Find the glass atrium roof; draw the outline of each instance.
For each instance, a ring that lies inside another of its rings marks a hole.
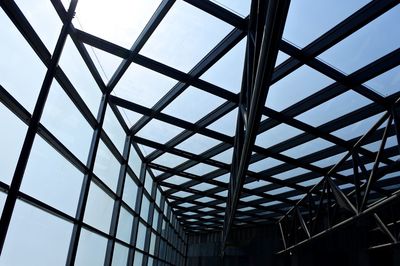
[[[126,159],[130,158],[127,173],[140,179],[150,176],[165,198],[183,229],[189,231],[222,230],[229,194],[230,175],[238,129],[237,122],[242,114],[239,105],[247,83],[242,81],[250,39],[248,29],[252,1],[140,0],[79,0],[68,34],[43,111],[22,183],[19,191],[43,201],[66,214],[74,216],[80,193],[83,174],[93,173],[99,185],[90,190],[89,197],[109,198],[99,202],[109,214],[114,202],[107,195],[118,195],[120,187],[118,177]],[[400,6],[397,1],[291,0],[271,80],[262,113],[232,226],[247,226],[275,222],[325,176],[328,172],[382,116],[400,96],[400,26]],[[4,193],[0,193],[0,209],[12,185],[14,172],[36,106],[40,91],[63,25],[68,25],[67,10],[71,1],[39,1],[17,0],[4,2],[0,11],[0,74],[1,94],[0,115],[2,123],[0,162],[0,183]],[[383,123],[358,151],[361,160],[369,172],[379,148],[381,136],[386,128]],[[382,153],[382,167],[398,160],[396,122],[388,126],[389,137]],[[351,157],[334,177],[346,193],[354,187]],[[398,189],[398,176],[393,174],[378,181],[379,188],[389,191]],[[90,216],[84,220],[106,233],[111,219],[99,221]],[[149,192],[142,204],[154,202],[151,179],[143,185]],[[92,152],[93,139],[100,124],[98,151]],[[137,194],[137,189],[125,186],[127,193]],[[124,144],[132,142],[131,155]],[[57,165],[58,171],[50,169],[48,165]],[[58,175],[59,181],[52,180],[51,175]],[[48,194],[52,190],[57,196]]]

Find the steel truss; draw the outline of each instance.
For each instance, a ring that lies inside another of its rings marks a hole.
[[[398,107],[399,99],[393,105],[375,124],[353,146],[327,173],[321,181],[317,184],[292,208],[278,221],[279,228],[284,248],[278,254],[286,253],[348,225],[372,215],[378,227],[389,239],[391,243],[370,247],[373,249],[398,243],[398,236],[390,231],[378,214],[382,209],[386,209],[400,200],[400,190],[390,192],[382,189],[378,182],[386,176],[400,171],[400,163],[399,159],[389,164],[382,163],[382,157],[388,137],[388,133],[393,127],[396,133],[398,154],[400,150],[400,143],[399,112]],[[360,158],[359,149],[382,125],[385,125],[381,138],[379,148],[375,155],[375,159],[371,169],[367,169],[365,162]],[[349,178],[353,178],[353,186],[345,190],[339,187],[337,180],[333,176],[341,170],[343,165],[350,162],[352,163],[353,173]],[[392,227],[397,227],[397,215]]]

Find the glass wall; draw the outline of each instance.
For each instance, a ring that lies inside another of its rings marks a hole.
[[[86,47],[74,41],[73,34],[68,30],[69,18],[61,2],[40,1],[41,5],[21,0],[1,3],[0,14],[0,118],[2,131],[0,141],[0,211],[1,215],[0,234],[0,265],[185,265],[186,235],[154,180],[154,175],[143,161],[143,155],[129,134],[129,130],[118,109],[110,105],[108,99],[110,92],[106,83],[96,69]],[[56,52],[58,45],[63,47],[60,57]]]

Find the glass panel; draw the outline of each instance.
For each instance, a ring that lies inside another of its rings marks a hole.
[[[231,11],[232,12],[244,17],[248,15],[250,11],[250,1],[248,0],[210,0],[213,2]]]
[[[133,221],[133,216],[123,207],[121,207],[119,217],[117,233],[117,238],[126,242],[126,243],[130,243],[132,225]]]
[[[289,107],[303,99],[317,92],[330,84],[332,84],[334,81],[326,76],[315,70],[305,65],[304,65],[277,82],[270,87],[265,105],[270,108],[279,111],[281,111]]]
[[[0,65],[0,84],[30,112],[32,113],[47,69],[45,67],[25,40],[20,34],[12,22],[11,22],[2,9],[0,9],[0,35],[2,40],[8,40],[0,42],[0,58],[2,59]]]
[[[305,186],[313,186],[322,180],[322,177],[317,177],[319,178],[316,178],[309,180],[298,183],[298,185]]]
[[[177,82],[177,81],[154,71],[136,64],[132,63],[126,72],[117,84],[114,90],[115,95],[122,98],[140,105],[150,108],[154,106]]]
[[[216,160],[224,163],[231,164],[232,160],[233,152],[233,148],[231,148],[211,158],[214,160]]]
[[[214,84],[232,92],[236,93],[240,92],[241,87],[243,70],[246,47],[247,38],[245,38],[241,41],[225,55],[203,74],[200,78],[204,80]]]
[[[344,156],[347,152],[343,152],[333,156],[320,160],[316,162],[311,163],[311,164],[322,168],[330,166],[328,167],[330,167],[334,165],[340,161]]]
[[[58,218],[28,204],[18,200],[16,204],[8,231],[4,247],[0,260],[0,265],[61,265],[65,264],[69,246],[71,231],[72,233],[72,224]],[[20,254],[23,250],[23,255]]]
[[[40,122],[52,133],[73,153],[83,162],[86,162],[90,145],[92,140],[93,130],[89,125],[84,118],[65,93],[58,83],[55,80],[52,84],[50,91],[44,110],[43,115]]]
[[[302,48],[336,25],[356,11],[368,2],[368,0],[355,0],[351,1],[341,0],[327,0],[323,1],[303,0],[296,0],[291,1],[288,15],[283,35],[284,38]]]
[[[189,181],[191,181],[190,179],[183,177],[175,175],[165,180],[164,182],[170,183],[171,184],[180,185]]]
[[[364,97],[353,91],[348,91],[328,101],[323,103],[312,109],[296,117],[300,121],[307,123],[313,126],[318,126],[328,122],[341,116],[356,110],[366,105],[371,103],[371,101]]]
[[[148,193],[151,195],[152,190],[153,180],[151,176],[147,170],[145,178],[145,182],[144,186]]]
[[[182,1],[177,1],[172,7],[156,30],[142,49],[141,54],[152,58],[162,63],[169,65],[182,71],[188,71],[198,62],[220,41],[224,38],[233,27],[193,6]]]
[[[75,45],[68,36],[59,63],[62,69],[69,79],[95,117],[97,116],[99,106],[102,95],[100,90],[92,75],[87,67]]]
[[[230,173],[228,173],[223,175],[222,175],[216,178],[214,178],[214,180],[226,183],[229,183],[230,177]]]
[[[144,246],[146,237],[146,232],[147,228],[146,227],[143,223],[139,222],[138,229],[136,245],[136,247],[142,250],[144,250]],[[136,259],[136,253],[135,255],[135,261]]]
[[[133,266],[142,266],[143,254],[140,252],[136,251],[135,254],[134,258],[134,262]]]
[[[118,120],[113,111],[109,105],[107,105],[107,107],[104,121],[103,128],[109,137],[120,152],[122,154],[123,152],[125,141],[126,134]]]
[[[283,154],[290,157],[295,159],[306,156],[315,152],[317,152],[329,147],[333,146],[334,144],[325,140],[321,138],[317,138],[317,139],[312,140],[292,148],[281,153]]]
[[[252,189],[259,188],[270,184],[272,183],[262,180],[258,180],[256,181],[252,181],[254,182],[244,184],[244,187],[248,189]]]
[[[183,131],[183,129],[173,125],[156,119],[152,119],[149,123],[140,130],[136,135],[143,138],[147,139],[152,140],[159,143],[164,144],[171,139],[176,136]]]
[[[136,153],[136,149],[132,146],[130,150],[129,158],[128,162],[130,167],[131,167],[133,171],[136,175],[138,177],[140,176],[141,166],[142,162],[137,152]]]
[[[219,143],[217,140],[210,138],[200,134],[196,134],[194,135],[178,145],[176,148],[193,153],[198,155],[215,146]]]
[[[266,148],[273,146],[279,143],[289,139],[302,133],[303,133],[303,131],[285,124],[279,124],[279,125],[272,128],[258,135],[256,139],[256,145]]]
[[[163,112],[172,116],[194,123],[208,114],[222,104],[224,101],[223,99],[201,90],[194,87],[190,86],[171,103],[165,108]]]
[[[261,199],[261,197],[255,195],[251,195],[251,196],[244,197],[240,199],[241,201],[248,202],[256,200]]]
[[[154,255],[155,246],[156,242],[156,235],[153,233],[151,233],[150,247],[149,250],[150,255]]]
[[[164,153],[164,154],[157,158],[153,161],[156,164],[158,164],[172,168],[177,167],[175,166],[179,165],[187,160],[187,159],[184,158],[170,153]]]
[[[121,58],[110,53],[104,51],[85,44],[85,46],[100,75],[106,85],[115,72],[120,64],[122,63],[122,59]]]
[[[116,265],[114,266],[120,265],[118,266],[123,266],[127,265],[127,262],[129,250],[128,248],[120,244],[116,243],[114,249],[112,264],[113,266]]]
[[[112,214],[114,202],[105,192],[94,183],[92,182],[90,186],[88,198],[84,218],[84,222],[89,224],[106,233],[108,233],[110,228]]]
[[[33,1],[17,0],[15,1],[41,39],[47,47],[51,54],[55,47],[62,25],[61,21],[51,3],[48,1],[43,0],[39,1]]]
[[[396,6],[348,37],[320,55],[320,58],[346,73],[351,73],[372,62],[396,49],[400,46],[400,28],[395,26],[400,19],[400,6]]]
[[[193,193],[191,193],[183,191],[179,191],[177,192],[171,195],[173,195],[177,197],[183,198],[188,197],[193,195]]]
[[[83,176],[81,172],[72,165],[63,157],[49,145],[39,136],[36,136],[34,143],[21,186],[21,191],[34,197],[74,217],[77,208]]]
[[[235,109],[230,112],[207,127],[208,128],[213,130],[230,136],[234,136],[235,134],[236,128],[236,124],[238,112],[238,109]]]
[[[156,230],[157,230],[159,215],[159,213],[156,208],[154,211],[154,213],[152,225],[152,227]]]
[[[128,48],[132,45],[143,29],[151,17],[161,1],[160,0],[142,1],[116,0],[111,2],[106,0],[85,0],[79,2],[76,11],[76,17],[74,22],[75,26],[84,30],[90,33]]]
[[[103,265],[104,263],[105,256],[107,244],[107,239],[99,235],[83,229],[82,230],[79,241],[77,253],[75,263],[75,265],[80,265],[84,266],[91,265]]]
[[[282,173],[274,175],[275,178],[278,178],[282,180],[288,179],[296,176],[304,174],[309,172],[309,171],[303,168],[302,168],[299,167],[294,169],[286,171]]]
[[[136,184],[128,174],[126,177],[123,194],[123,201],[129,205],[134,211],[135,208],[136,198],[137,194],[137,190],[138,188]]]
[[[94,168],[94,173],[108,186],[115,192],[116,189],[120,167],[120,164],[111,152],[104,143],[100,140],[98,148]]]
[[[2,132],[0,140],[0,181],[10,185],[12,179],[26,133],[26,125],[2,104],[0,102],[0,120],[2,124]]]
[[[355,123],[340,129],[333,132],[332,131],[332,135],[336,136],[345,140],[349,140],[363,135],[383,116],[383,113],[381,113],[368,118],[367,118]]]
[[[144,219],[143,220],[147,222],[148,221],[148,217],[150,205],[149,199],[143,194],[142,203],[140,213],[140,217]]]
[[[123,118],[128,127],[130,128],[143,116],[138,113],[132,111],[124,108],[118,107],[119,110],[122,115]],[[115,94],[114,92],[113,94]]]
[[[278,165],[283,164],[283,162],[272,158],[266,158],[256,162],[249,165],[249,170],[257,172],[260,172],[270,168],[274,167]]]
[[[266,193],[270,195],[275,195],[288,192],[291,191],[293,191],[293,189],[288,187],[281,187],[273,190],[271,190],[267,192]]]
[[[185,170],[185,172],[201,176],[216,170],[220,168],[218,168],[207,164],[201,163],[198,164],[190,168]]]
[[[8,194],[6,194],[2,192],[0,192],[0,212],[4,211],[3,210],[7,195]]]
[[[380,75],[375,78],[368,81],[368,82],[364,83],[364,85],[368,86],[372,90],[386,97],[387,96],[391,95],[394,93],[398,92],[400,87],[400,75],[399,77],[400,70],[400,66],[398,66]]]
[[[203,191],[215,188],[217,186],[206,183],[200,183],[196,185],[191,187],[191,188],[196,190]]]
[[[277,59],[276,60],[275,67],[277,67],[278,66],[289,58],[291,57],[285,53],[281,51],[278,51]]]

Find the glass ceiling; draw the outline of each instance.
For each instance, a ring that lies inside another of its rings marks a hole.
[[[247,27],[251,2],[247,1],[133,1],[79,0],[53,82],[39,124],[39,134],[34,143],[20,191],[35,198],[52,198],[48,203],[73,217],[77,201],[69,206],[62,204],[64,193],[54,197],[45,194],[61,185],[54,182],[47,183],[48,191],[41,191],[38,187],[56,173],[61,183],[68,179],[63,191],[77,199],[86,167],[96,177],[87,197],[101,198],[102,212],[110,214],[119,188],[119,175],[125,159],[130,158],[126,176],[135,176],[127,193],[135,194],[140,189],[148,189],[143,205],[152,205],[151,177],[185,231],[221,230],[223,225],[238,113],[238,100],[243,89],[242,76],[248,42]],[[335,165],[360,137],[367,132],[400,95],[400,27],[396,26],[400,20],[400,5],[395,1],[340,0],[318,1],[292,0],[290,6],[272,79],[239,203],[234,226],[242,226],[274,222]],[[15,4],[3,4],[0,13],[0,85],[0,114],[3,125],[0,158],[0,209],[11,186],[14,172],[37,99],[62,27],[67,24],[66,10],[71,1],[39,1],[17,0]],[[105,221],[96,221],[95,206],[88,205],[88,217],[83,221],[108,235],[111,218],[103,215]],[[379,147],[375,144],[383,130],[381,126],[375,138],[368,139],[360,152],[365,163],[370,163]],[[383,158],[393,161],[394,147],[398,145],[393,124],[389,133],[392,138],[384,149]],[[351,163],[347,163],[340,173],[342,182],[351,182]],[[392,181],[399,176],[394,175],[379,182],[383,189],[394,190]],[[58,169],[68,168],[67,172],[46,170],[45,161],[54,163]],[[97,151],[91,149],[99,124],[101,129]],[[133,159],[126,153],[126,141],[137,153]],[[146,186],[141,173],[143,166],[149,172]],[[131,215],[126,208],[134,208],[135,204],[129,201],[124,208],[127,216]],[[83,236],[90,242],[90,232],[86,230]]]

